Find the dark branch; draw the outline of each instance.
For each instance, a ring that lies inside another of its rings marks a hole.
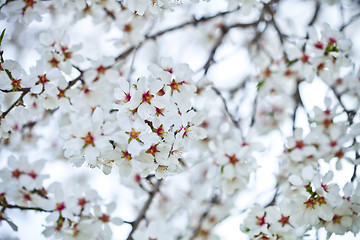
[[[29,89],[25,90],[27,91],[23,91],[19,98],[4,112],[2,113],[1,118],[5,118],[8,113],[23,100],[23,97],[31,90]]]
[[[312,18],[308,24],[308,26],[312,26],[316,21],[320,11],[320,6],[322,5],[318,2],[320,1],[316,1],[316,4],[314,13]]]
[[[154,197],[159,190],[160,186],[162,182],[162,179],[159,179],[156,184],[153,188],[151,192],[149,192],[149,196],[143,207],[139,213],[138,216],[135,221],[130,223],[132,225],[132,229],[127,238],[127,240],[131,240],[133,239],[132,236],[133,234],[136,230],[139,224],[145,217],[146,213],[150,206],[154,198]]]
[[[194,230],[192,235],[189,240],[191,240],[195,239],[199,232],[200,232],[204,221],[207,217],[210,211],[214,204],[218,203],[219,201],[219,196],[217,194],[213,194],[211,200],[211,201],[209,205],[206,209],[202,214],[199,219],[199,221],[197,226]]]
[[[275,29],[278,35],[281,45],[284,46],[284,43],[287,38],[287,36],[283,33],[282,32],[279,27],[276,21],[275,20],[275,13],[271,6],[269,4],[265,4],[264,6],[264,10],[268,12],[270,14],[271,18],[270,23],[271,21],[271,23]],[[288,58],[286,52],[285,53],[285,49],[283,46],[283,54],[286,61],[287,62],[288,62]]]
[[[351,24],[355,21],[360,18],[360,13],[359,13],[357,14],[356,14],[350,18],[350,19],[347,23],[343,24],[340,28],[340,31],[342,31]]]
[[[52,212],[55,210],[46,210],[41,208],[35,207],[29,207],[14,205],[4,203],[0,203],[0,206],[4,208],[18,209],[21,210],[30,210],[42,212]]]
[[[194,19],[178,25],[158,32],[154,34],[146,35],[144,40],[139,43],[138,46],[134,46],[130,47],[115,58],[116,61],[126,58],[132,51],[136,49],[145,42],[150,39],[155,40],[159,37],[167,33],[185,28],[187,26],[191,26],[191,25],[195,26],[199,23],[208,21],[212,19],[232,13],[237,11],[241,8],[237,8],[236,10],[230,11],[221,12],[211,16],[206,17],[202,17],[198,19]],[[237,26],[232,26],[235,27],[239,27],[242,25],[249,25],[247,24],[233,24]]]
[[[354,182],[356,178],[357,174],[357,165],[354,165],[354,167],[353,174],[351,178],[351,182]],[[359,158],[360,157],[357,153],[356,156],[356,158]]]

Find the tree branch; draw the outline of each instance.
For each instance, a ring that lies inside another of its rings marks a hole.
[[[265,4],[264,6],[264,10],[265,10],[270,14],[271,18],[270,22],[271,22],[275,29],[278,34],[281,45],[284,46],[284,42],[286,39],[288,37],[284,34],[283,34],[278,25],[276,21],[275,20],[275,15],[274,11],[270,5],[269,4]],[[283,54],[286,61],[287,62],[288,62],[288,58],[284,48],[283,46]]]
[[[314,13],[312,19],[310,21],[307,26],[309,27],[313,25],[316,21],[319,15],[321,5],[318,0],[317,2],[316,0],[316,4]],[[309,39],[309,34],[307,31],[306,35],[305,40]],[[305,42],[303,45],[302,50],[305,51],[306,41]]]
[[[350,19],[347,23],[343,24],[340,28],[340,31],[342,31],[352,23],[358,19],[360,18],[360,13],[358,13],[356,14],[350,18]]]
[[[198,19],[194,19],[183,23],[178,25],[158,32],[154,34],[150,34],[145,36],[145,39],[141,41],[138,45],[139,46],[132,46],[130,47],[115,58],[116,61],[126,58],[130,53],[141,45],[145,42],[150,39],[155,40],[159,37],[167,33],[178,30],[182,29],[187,26],[191,26],[191,25],[195,26],[199,23],[208,21],[212,19],[232,13],[237,11],[241,8],[237,8],[236,10],[230,11],[221,12],[211,16],[206,17],[202,17]],[[240,27],[242,24],[235,24],[233,24],[238,26],[232,26],[235,27]],[[244,25],[246,25],[247,24],[243,24]]]
[[[219,201],[218,197],[219,198],[217,194],[213,194],[211,201],[209,205],[206,209],[202,214],[199,219],[198,225],[197,226],[194,230],[192,236],[188,239],[190,240],[194,240],[198,234],[201,230],[202,225],[204,221],[208,215],[210,211],[214,204],[218,203]]]
[[[133,234],[136,230],[138,226],[142,219],[144,219],[147,211],[149,208],[157,192],[158,192],[163,180],[161,179],[159,179],[156,184],[153,188],[151,192],[149,192],[149,196],[143,207],[139,213],[138,216],[134,222],[131,222],[132,228],[132,229],[127,238],[127,240],[131,240],[133,239],[132,236]]]
[[[353,174],[351,178],[351,182],[354,182],[356,178],[357,174],[357,165],[356,164],[354,165]],[[356,152],[356,159],[360,157]]]
[[[316,1],[315,10],[312,18],[308,24],[308,27],[313,25],[317,19],[318,16],[320,11],[320,7],[321,5],[319,1]]]
[[[9,204],[5,203],[0,203],[0,206],[4,208],[18,209],[21,210],[32,210],[42,212],[52,212],[55,210],[47,210],[37,207],[29,207],[14,205]]]
[[[21,102],[23,98],[30,90],[31,89],[26,89],[28,90],[24,90],[18,99],[4,112],[2,114],[0,118],[1,119],[5,118],[8,113],[16,106]]]

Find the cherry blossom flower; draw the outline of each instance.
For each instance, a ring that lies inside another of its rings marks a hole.
[[[41,21],[42,19],[41,15],[46,12],[46,8],[42,2],[40,2],[33,0],[25,0],[27,1],[22,1],[19,3],[11,2],[7,4],[6,9],[5,7],[8,17],[9,15],[8,21],[15,21],[24,22],[25,24],[29,24],[32,20]]]
[[[161,109],[165,107],[160,98],[157,94],[160,89],[163,88],[163,83],[158,80],[150,78],[148,79],[144,78],[140,78],[136,83],[136,90],[132,96],[128,104],[129,109],[133,110],[137,108],[137,113],[142,119],[146,120],[152,115],[156,114],[158,110],[156,109]]]
[[[244,221],[244,222],[240,227],[242,231],[247,233],[249,235],[254,237],[256,236],[260,236],[261,234],[265,234],[265,236],[268,232],[267,227],[268,223],[267,221],[265,209],[258,204],[255,204],[251,209],[247,217]]]
[[[2,80],[0,83],[0,89],[7,90],[18,90],[24,88],[32,87],[35,83],[35,82],[28,78],[27,74],[25,72],[17,62],[10,60],[6,60],[1,64],[2,68],[8,70],[11,74],[11,78],[4,70],[0,71],[0,76]]]
[[[78,167],[82,165],[85,161],[89,164],[93,166],[97,166],[97,157],[109,151],[112,147],[107,136],[104,136],[102,127],[103,125],[103,114],[101,108],[96,108],[92,114],[90,119],[86,116],[80,119],[72,119],[73,125],[68,127],[63,130],[63,136],[67,140],[64,145],[64,153],[66,157],[70,158],[73,164]]]
[[[103,238],[111,238],[112,236],[112,231],[110,227],[109,226],[110,223],[117,225],[121,225],[123,222],[121,218],[117,217],[113,217],[111,216],[113,212],[116,208],[116,204],[115,203],[111,203],[107,205],[106,206],[106,211],[100,211],[102,210],[98,207],[97,207],[94,209],[95,213],[95,217],[97,217],[98,221],[102,226],[101,226],[103,230],[104,231],[100,232],[100,237]]]

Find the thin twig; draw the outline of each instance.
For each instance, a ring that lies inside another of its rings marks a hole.
[[[5,118],[8,113],[16,106],[21,102],[23,98],[30,90],[29,88],[27,91],[23,91],[19,98],[4,112],[2,113],[1,118],[1,119]]]
[[[52,212],[55,210],[46,210],[41,208],[35,207],[29,207],[14,205],[4,203],[0,203],[0,206],[4,208],[8,208],[24,210],[32,210],[42,212]]]
[[[356,178],[357,174],[357,165],[356,164],[354,165],[353,174],[351,178],[351,182],[354,182]],[[359,155],[357,154],[356,153],[357,157],[355,158],[359,158]]]
[[[253,104],[252,110],[253,109],[251,120],[250,125],[251,128],[255,123],[256,115],[257,106],[258,96],[260,95],[256,94]]]
[[[320,10],[321,6],[320,2],[318,1],[316,1],[316,4],[314,13],[312,18],[308,24],[307,26],[309,27],[313,25],[316,21],[319,15]],[[309,33],[307,32],[305,39],[305,40],[309,39]],[[306,40],[305,43],[303,45],[302,50],[305,51],[306,44]]]
[[[265,208],[270,206],[274,206],[276,202],[277,197],[279,193],[279,189],[280,188],[276,187],[274,195],[272,199],[269,203],[264,206]]]
[[[153,188],[151,192],[149,192],[149,196],[143,207],[139,213],[138,216],[135,221],[130,223],[132,225],[132,229],[127,238],[127,240],[131,240],[133,239],[132,236],[133,234],[136,230],[139,224],[145,217],[146,213],[148,210],[157,192],[158,192],[162,182],[162,179],[159,179]]]
[[[226,28],[222,28],[222,31],[220,36],[217,40],[215,44],[211,50],[211,51],[207,60],[203,68],[204,70],[204,75],[206,75],[209,69],[214,62],[215,62],[214,57],[217,50],[221,44],[224,38],[228,31],[228,29]]]
[[[341,26],[339,30],[342,31],[352,23],[358,19],[360,18],[360,13],[358,13],[356,14],[350,18],[350,20],[346,23]]]
[[[210,204],[209,205],[206,209],[202,214],[199,219],[198,225],[197,226],[194,230],[192,236],[188,239],[191,240],[195,239],[198,234],[201,230],[204,220],[205,220],[214,204],[218,203],[219,201],[218,196],[217,194],[213,194],[211,200]]]
[[[292,129],[293,133],[295,131],[296,123],[296,119],[297,109],[298,111],[299,107],[303,107],[305,109],[303,102],[301,98],[299,87],[299,86],[301,82],[302,81],[298,81],[296,88],[296,90],[294,94],[293,93],[293,98],[295,101],[296,105],[293,112],[293,120]]]
[[[0,117],[1,118],[5,118],[8,113],[23,100],[23,97],[30,92],[31,89],[29,88],[21,88],[13,91],[11,90],[1,90],[1,91],[6,93],[15,92],[22,92],[22,93],[18,99],[4,112],[2,114]],[[83,71],[76,67],[76,69],[80,71],[80,75],[76,78],[70,81],[65,89],[66,90],[70,88],[77,83],[81,79],[83,75]]]
[[[228,116],[233,124],[240,130],[241,138],[243,138],[243,135],[241,127],[239,121],[235,119],[235,118],[231,113],[228,107],[227,101],[225,99],[222,95],[219,89],[218,89],[214,86],[212,86],[212,88],[214,91],[221,99],[225,108],[225,111]]]
[[[127,79],[128,82],[131,83],[131,76],[134,70],[134,64],[136,56],[138,51],[141,46],[141,44],[139,44],[135,49],[131,63]]]
[[[208,21],[215,18],[222,16],[238,11],[241,8],[237,8],[237,9],[230,11],[221,12],[211,16],[206,17],[202,17],[198,19],[194,19],[178,25],[161,31],[155,34],[151,35],[147,35],[146,38],[151,39],[155,39],[160,36],[166,33],[181,29],[187,26],[193,25],[195,26],[199,23]]]
[[[287,36],[283,33],[282,32],[279,27],[276,21],[275,20],[275,15],[274,11],[270,5],[269,4],[265,4],[264,6],[264,10],[265,10],[271,15],[271,19],[270,21],[278,34],[281,45],[284,46],[284,43],[287,38]],[[286,61],[287,62],[288,62],[288,58],[286,52],[285,53],[285,49],[283,46],[283,54]]]
[[[319,1],[316,1],[316,4],[314,13],[312,18],[308,24],[308,27],[313,25],[317,19],[319,14],[321,5]]]
[[[348,110],[345,106],[341,98],[342,94],[339,94],[335,89],[333,86],[329,86],[329,87],[332,91],[336,98],[337,98],[338,102],[343,109],[345,113],[346,113],[348,117],[348,121],[349,125],[352,125],[353,121],[353,119],[355,116],[356,112],[351,110]]]
[[[211,16],[206,17],[202,17],[198,19],[194,19],[183,23],[176,26],[165,29],[154,34],[145,35],[145,38],[136,46],[132,46],[120,54],[114,59],[117,61],[126,58],[131,52],[137,48],[145,42],[150,39],[155,40],[159,37],[165,34],[173,31],[182,29],[187,26],[193,25],[195,26],[199,23],[208,21],[215,18],[229,14],[239,10],[241,8],[237,8],[236,10],[230,11],[221,12]]]

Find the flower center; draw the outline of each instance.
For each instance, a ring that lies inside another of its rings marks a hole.
[[[155,107],[156,109],[156,114],[159,118],[159,114],[160,115],[164,116],[163,111],[164,113],[165,108],[159,108]]]
[[[125,32],[130,33],[133,29],[132,25],[130,24],[125,24],[123,29],[124,31]]]
[[[65,91],[67,90],[63,89],[65,90],[58,88],[59,93],[57,95],[58,99],[65,97],[67,97],[65,95]]]
[[[322,42],[318,41],[314,44],[315,48],[319,49],[323,49],[324,46]]]
[[[332,147],[338,146],[337,145],[337,141],[335,140],[331,140],[333,141],[330,141],[329,145]]]
[[[12,177],[16,178],[17,180],[19,178],[22,173],[21,172],[19,169],[14,169],[16,170],[12,171]]]
[[[56,203],[56,210],[60,212],[65,209],[66,206],[65,206],[64,202],[60,202],[62,203]]]
[[[37,1],[31,0],[24,0],[25,3],[27,7],[33,7],[36,2]]]
[[[106,70],[106,68],[102,65],[100,65],[97,69],[98,75],[104,75]]]
[[[305,54],[303,54],[300,60],[304,63],[307,63],[309,60],[309,56]]]
[[[341,220],[342,216],[336,215],[334,215],[332,221],[334,223],[340,224],[341,222]]]
[[[142,102],[148,102],[146,103],[151,104],[151,100],[154,96],[150,94],[150,92],[148,91],[142,95]]]
[[[165,133],[164,128],[163,130],[162,124],[156,131],[157,135],[159,136],[163,136]]]
[[[13,88],[13,90],[20,89],[21,89],[21,79],[13,79],[11,84]]]
[[[53,57],[51,60],[49,60],[50,65],[53,67],[58,67],[59,61]]]
[[[23,197],[25,201],[31,201],[32,199],[30,195],[28,194],[24,194]]]
[[[153,145],[145,152],[149,154],[151,154],[154,158],[155,156],[155,154],[160,151],[157,150],[157,145]]]
[[[88,134],[84,137],[82,138],[85,142],[84,148],[88,146],[89,145],[95,146],[94,142],[94,138],[89,131]]]
[[[36,179],[38,175],[36,173],[36,171],[35,173],[32,169],[28,174],[31,178]]]
[[[179,89],[179,85],[175,80],[171,80],[173,81],[170,83],[171,92],[173,92],[175,90],[179,92],[180,92]]]
[[[229,163],[232,163],[230,164],[235,165],[238,161],[239,163],[239,159],[234,155],[236,154],[234,154],[230,156],[229,155],[225,155],[228,157],[229,161]]]
[[[83,197],[84,198],[79,198],[78,201],[78,205],[82,207],[84,207],[87,202],[87,200]]]
[[[315,209],[315,202],[313,198],[311,198],[305,202],[304,203],[306,206],[306,208],[310,208]]]
[[[123,156],[120,158],[124,158],[128,160],[129,162],[132,158],[131,154],[127,151],[122,151]]]
[[[129,134],[130,139],[129,137],[128,142],[129,144],[131,141],[131,140],[135,139],[139,141],[139,136],[141,132],[136,132],[136,131],[133,127],[130,132],[125,132],[128,134]]]
[[[103,214],[101,214],[103,215],[99,218],[102,222],[107,223],[111,220],[110,219],[109,215]]]
[[[50,81],[46,78],[46,74],[42,75],[39,75],[38,78],[39,79],[37,83],[37,84],[42,83],[40,84],[44,85],[48,82]]]
[[[67,59],[71,59],[72,57],[72,52],[70,51],[69,50],[67,46],[62,46],[61,49],[63,53],[65,62]]]
[[[321,196],[320,195],[317,199],[317,201],[320,207],[322,204],[326,204],[327,203],[325,197]]]
[[[171,74],[173,74],[173,69],[171,68],[165,68],[164,71],[166,71],[170,73]]]
[[[262,226],[266,223],[265,218],[265,213],[262,217],[258,217],[257,215],[256,220],[257,218],[256,224],[260,226]]]
[[[305,145],[303,141],[301,140],[295,142],[297,143],[295,144],[296,148],[301,149],[303,149]]]
[[[290,216],[284,216],[282,213],[281,215],[281,219],[277,221],[280,222],[282,225],[283,228],[286,224],[289,224],[289,220]]]

